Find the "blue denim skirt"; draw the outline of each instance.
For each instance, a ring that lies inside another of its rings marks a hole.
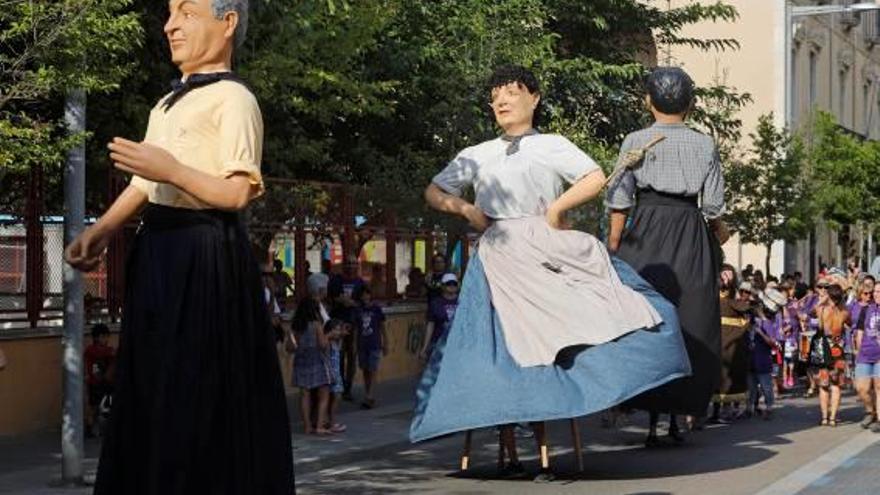
[[[490,290],[479,257],[475,256],[470,263],[463,281],[459,307],[450,331],[440,340],[427,365],[417,390],[417,404],[410,430],[410,441],[417,442],[455,432],[503,424],[579,417],[609,408],[670,381],[690,374],[691,369],[675,308],[624,262],[613,258],[614,268],[623,283],[645,296],[664,321],[656,327],[637,330],[613,341],[594,346],[579,346],[562,349],[553,365],[520,367],[507,351],[501,326],[491,302]],[[583,325],[588,326],[592,315],[584,314]]]

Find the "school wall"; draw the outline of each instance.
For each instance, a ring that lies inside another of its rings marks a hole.
[[[59,328],[31,330],[0,339],[0,345],[7,357],[8,363],[7,368],[0,372],[0,436],[10,436],[60,428],[61,409],[62,351]],[[111,337],[111,344],[117,346],[117,338],[115,334]]]
[[[59,430],[61,421],[62,391],[62,353],[60,328],[23,330],[0,337],[0,345],[9,360],[6,370],[0,371],[0,436],[15,436],[41,431]],[[385,381],[417,376],[423,366],[417,355],[424,335],[425,319],[425,304],[401,304],[386,308],[387,319],[386,326],[389,343],[389,355],[383,358],[377,378],[378,383]],[[296,392],[290,386],[292,358],[280,349],[279,357],[288,394]],[[114,347],[118,347],[118,336],[114,327],[110,342]],[[356,382],[361,383],[361,376],[358,372]],[[88,344],[90,339],[86,337],[83,343]]]

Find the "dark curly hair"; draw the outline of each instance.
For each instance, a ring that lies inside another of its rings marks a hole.
[[[645,83],[645,89],[651,100],[651,104],[659,111],[668,115],[674,115],[686,113],[690,108],[693,102],[695,85],[690,76],[682,68],[672,67],[657,67],[648,74]]]
[[[541,95],[540,83],[532,71],[520,65],[502,65],[495,68],[487,82],[486,89],[489,94],[493,90],[511,83],[516,83],[526,88],[530,94],[536,94]],[[534,114],[533,121],[536,125],[540,119],[543,100],[539,102]]]
[[[523,66],[515,65],[503,65],[496,68],[488,81],[487,85],[489,92],[491,90],[514,82],[526,87],[530,93],[534,94],[536,93],[540,94],[540,86],[535,74]]]

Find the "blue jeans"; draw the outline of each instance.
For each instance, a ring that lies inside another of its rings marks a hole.
[[[772,409],[774,401],[774,390],[771,373],[761,373],[749,372],[748,376],[749,398],[748,409],[753,409],[758,401],[759,393],[763,394],[765,403],[767,410]]]

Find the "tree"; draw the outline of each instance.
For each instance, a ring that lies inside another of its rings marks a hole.
[[[880,152],[876,143],[867,141],[839,126],[833,116],[824,112],[817,112],[811,136],[810,161],[814,183],[813,203],[818,215],[832,227],[838,229],[840,243],[847,257],[851,256],[849,239],[850,227],[858,225],[873,225],[880,214]]]
[[[727,170],[727,196],[728,212],[726,217],[733,230],[739,234],[742,241],[761,245],[766,248],[765,273],[769,273],[772,245],[776,240],[794,241],[803,237],[811,229],[812,218],[809,200],[811,195],[810,182],[805,176],[807,157],[802,141],[784,129],[777,129],[773,122],[773,114],[761,116],[755,132],[750,134],[753,143],[748,160]]]
[[[126,55],[141,39],[141,28],[136,15],[127,11],[132,0],[84,0],[46,1],[24,0],[5,3],[0,11],[0,128],[0,188],[5,192],[0,209],[20,211],[23,188],[14,186],[33,166],[39,165],[54,173],[63,162],[66,149],[86,136],[66,136],[62,120],[64,96],[69,89],[79,88],[92,93],[101,93],[116,89],[134,65]],[[49,187],[60,197],[58,189],[60,174],[48,173]]]
[[[264,170],[267,176],[347,183],[371,188],[357,211],[371,222],[395,211],[400,227],[463,229],[461,222],[428,212],[420,195],[432,176],[460,149],[497,133],[487,103],[484,82],[495,65],[516,62],[534,68],[543,82],[545,107],[542,130],[563,132],[578,145],[609,159],[623,135],[646,124],[641,81],[656,52],[654,31],[662,44],[682,43],[706,49],[735,49],[735,40],[700,40],[680,37],[681,28],[704,19],[735,20],[736,10],[721,3],[689,5],[667,11],[635,0],[512,0],[504,2],[485,0],[384,0],[299,2],[253,1],[249,37],[237,56],[236,67],[252,87],[261,104],[265,121]],[[110,168],[100,144],[118,133],[142,134],[148,109],[167,89],[166,80],[173,76],[161,27],[167,8],[164,3],[135,0],[132,8],[139,13],[147,33],[144,45],[133,58],[139,65],[125,91],[102,97],[97,114],[92,113],[95,137],[89,161],[102,169]],[[291,217],[290,186],[272,189],[255,215],[263,221],[282,222]],[[304,199],[313,193],[305,189],[292,192]]]

